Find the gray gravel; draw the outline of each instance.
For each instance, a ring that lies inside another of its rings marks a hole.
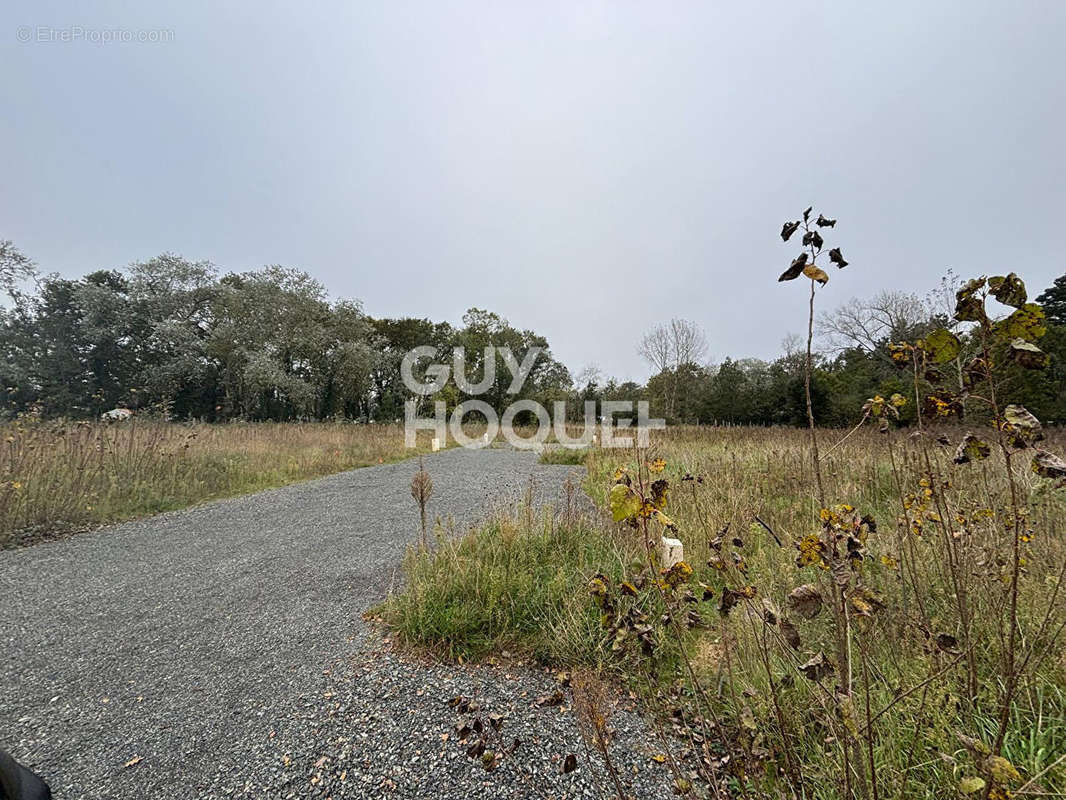
[[[529,669],[412,664],[389,651],[359,617],[396,580],[395,566],[417,530],[417,513],[408,491],[415,464],[411,461],[361,470],[0,553],[0,648],[4,675],[0,691],[0,745],[49,780],[56,798],[365,797],[598,797],[595,764],[588,764],[570,711],[536,706],[533,701],[553,688],[553,677]],[[536,503],[551,502],[573,467],[539,465],[534,455],[507,450],[455,450],[427,456],[426,465],[436,486],[430,512],[466,525],[487,514],[492,503],[514,504],[533,484]],[[444,702],[459,693],[478,699],[486,713],[508,714],[501,734],[523,744],[491,774],[466,755],[453,727],[461,716]],[[617,756],[639,796],[670,796],[667,773],[648,759],[655,743],[636,714],[622,710],[612,718],[618,734]],[[569,752],[578,754],[578,770],[563,776],[560,761]]]

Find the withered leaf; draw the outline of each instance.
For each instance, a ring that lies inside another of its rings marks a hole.
[[[727,615],[732,608],[742,599],[753,599],[756,595],[757,591],[755,586],[749,585],[738,589],[724,588],[719,605],[719,610],[723,616]]]
[[[562,770],[564,774],[567,774],[574,771],[577,766],[577,758],[575,754],[571,753],[565,757]]]
[[[963,400],[965,395],[958,395],[945,388],[941,388],[928,395],[923,406],[922,412],[925,416],[933,418],[956,416],[961,415],[964,410]]]
[[[812,245],[819,250],[823,247],[824,241],[820,233],[816,230],[812,230],[805,233],[802,240],[802,244],[806,246]]]
[[[793,222],[788,222],[784,223],[780,234],[783,241],[787,242],[799,227],[802,222],[797,221]]]
[[[762,602],[764,611],[763,616],[766,623],[772,626],[777,625],[779,617],[781,616],[780,611],[769,597],[763,597]]]
[[[653,481],[650,487],[651,493],[651,501],[657,508],[661,509],[665,508],[667,501],[667,496],[670,488],[669,481],[663,478]]]
[[[1003,413],[1004,422],[1003,427],[1008,433],[1012,434],[1012,444],[1017,447],[1024,448],[1028,442],[1043,440],[1042,426],[1038,419],[1022,405],[1012,404],[1005,407]]]
[[[564,696],[563,692],[557,689],[551,693],[540,697],[535,701],[535,705],[539,707],[549,706],[548,707],[560,705],[564,701]]]
[[[797,629],[793,623],[787,619],[782,618],[779,622],[779,628],[784,639],[789,646],[796,650],[800,649],[801,645],[801,640]]]
[[[1027,369],[1044,369],[1048,363],[1048,355],[1035,345],[1017,336],[1010,342],[1010,352],[1012,360]]]
[[[834,582],[839,587],[844,588],[849,585],[851,578],[851,569],[848,563],[843,559],[832,564],[831,571]]]
[[[788,596],[789,607],[806,619],[812,619],[818,615],[822,608],[822,596],[816,587],[810,584],[805,584],[793,589]]]
[[[813,264],[810,264],[803,268],[803,274],[809,278],[817,282],[821,285],[825,285],[828,281],[829,277],[827,273]]]
[[[1041,306],[1035,303],[1026,303],[1006,317],[995,323],[994,329],[998,335],[1010,340],[1020,338],[1026,341],[1033,341],[1044,336],[1047,330],[1045,314]]]
[[[1014,273],[1012,272],[1005,276],[993,276],[988,279],[988,285],[994,298],[1004,304],[1020,309],[1026,302],[1027,294],[1024,282]]]
[[[958,646],[958,642],[955,636],[944,632],[936,634],[935,642],[938,649],[945,651],[949,651],[954,649]]]
[[[837,220],[835,219],[830,219],[825,217],[820,213],[815,223],[820,227],[835,227]]]
[[[987,318],[985,312],[983,298],[977,296],[978,292],[984,288],[987,280],[983,277],[970,280],[956,292],[956,301],[955,318],[960,321],[984,322]]]
[[[820,651],[805,663],[799,667],[800,671],[810,680],[817,682],[832,674],[834,668],[832,664],[825,656],[823,652]]]
[[[1061,478],[1066,477],[1066,461],[1056,455],[1044,450],[1038,450],[1032,461],[1032,471],[1044,477],[1051,478]]]
[[[848,262],[843,258],[840,247],[829,250],[830,261],[835,264],[841,269],[847,266],[849,262]]]
[[[806,209],[803,214],[803,220],[806,221],[808,220],[811,212],[813,208],[813,206],[811,206]]]
[[[478,706],[472,699],[462,695],[454,697],[447,701],[448,706],[455,709],[460,713],[468,713],[471,711],[477,710]]]
[[[779,282],[792,280],[798,277],[803,271],[808,259],[808,255],[805,251],[795,258],[787,270],[781,274],[778,280]]]
[[[963,464],[981,460],[988,457],[991,453],[991,448],[987,443],[972,434],[969,433],[964,436],[959,446],[953,459],[954,463],[959,464]]]

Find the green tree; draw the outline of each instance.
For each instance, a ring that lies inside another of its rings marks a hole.
[[[1066,325],[1066,274],[1054,280],[1053,284],[1037,296],[1036,300],[1043,308],[1048,321],[1057,325]]]
[[[36,267],[33,261],[22,253],[10,240],[0,240],[0,289],[9,294],[12,298],[17,300],[19,296],[19,282],[36,277]]]

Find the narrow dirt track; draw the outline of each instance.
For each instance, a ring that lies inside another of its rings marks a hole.
[[[2,680],[0,695],[0,745],[47,778],[57,798],[366,797],[586,796],[593,787],[592,764],[564,777],[556,766],[563,752],[583,752],[570,714],[532,708],[534,696],[550,687],[550,679],[539,673],[412,665],[383,652],[359,616],[385,595],[396,566],[419,524],[408,486],[415,467],[411,461],[373,467],[100,530],[16,551],[0,552]],[[436,487],[430,513],[467,525],[499,503],[513,504],[533,486],[536,503],[552,502],[572,467],[538,465],[535,455],[508,450],[455,450],[435,454],[425,460]],[[490,775],[443,738],[457,720],[442,700],[463,692],[481,695],[509,715],[525,749]],[[646,774],[646,752],[634,746],[632,769],[659,788],[666,776]],[[646,740],[639,718],[624,713],[614,718],[620,730]]]

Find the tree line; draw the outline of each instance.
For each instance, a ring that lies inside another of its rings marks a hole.
[[[677,319],[654,326],[637,346],[654,374],[645,384],[604,378],[591,366],[574,375],[553,357],[545,336],[517,328],[491,311],[471,307],[458,326],[423,318],[374,318],[355,301],[330,299],[323,285],[304,271],[278,266],[242,273],[224,273],[212,264],[167,254],[120,269],[98,270],[75,279],[37,273],[32,262],[10,242],[0,242],[0,289],[12,299],[0,312],[0,415],[36,414],[53,417],[92,418],[116,407],[155,412],[175,419],[326,420],[390,421],[404,417],[404,402],[415,397],[401,379],[400,361],[413,347],[430,345],[436,354],[430,361],[451,363],[453,350],[462,346],[472,382],[483,376],[485,346],[509,347],[519,361],[531,347],[543,350],[517,397],[534,399],[549,409],[564,399],[571,417],[579,420],[587,402],[648,400],[653,414],[674,422],[760,425],[804,423],[803,354],[795,340],[785,340],[782,355],[773,360],[725,358],[720,364],[707,364],[707,338],[696,324]],[[890,358],[890,343],[915,339],[947,322],[956,284],[950,275],[929,298],[888,291],[866,301],[853,301],[822,317],[812,388],[815,416],[821,424],[844,426],[856,422],[867,397],[914,394],[912,379]],[[1047,370],[1017,376],[1003,392],[1045,420],[1066,420],[1066,279],[1065,275],[1036,299],[1045,307],[1048,332],[1041,346],[1050,357]],[[501,413],[516,397],[507,393],[511,376],[498,353],[494,380],[479,398]],[[469,397],[451,378],[430,400],[442,400],[451,408]],[[914,402],[903,413],[904,423],[918,411]]]
[[[400,378],[400,362],[411,347],[429,345],[438,349],[438,360],[449,360],[454,347],[465,346],[472,377],[484,369],[477,356],[487,345],[508,346],[518,355],[535,346],[544,349],[519,396],[543,399],[564,398],[571,383],[567,370],[552,357],[544,337],[514,327],[494,313],[472,307],[464,316],[462,327],[418,318],[379,319],[368,316],[358,302],[329,299],[323,286],[305,272],[273,265],[251,272],[221,274],[214,265],[165,254],[122,270],[98,270],[74,280],[54,275],[38,277],[31,291],[20,290],[13,279],[6,284],[14,304],[0,311],[0,381],[5,388],[2,411],[6,415],[33,412],[41,415],[91,418],[116,407],[149,410],[177,419],[318,420],[340,418],[365,421],[391,421],[404,415],[404,402],[413,397]],[[501,366],[494,384],[482,398],[502,407],[510,375]],[[451,380],[437,395],[453,406],[465,398]],[[24,279],[30,274],[23,268],[19,274],[0,272]]]
[[[819,351],[814,353],[811,391],[814,416],[821,426],[852,426],[862,415],[865,401],[879,395],[886,398],[898,393],[909,400],[899,416],[901,424],[912,424],[919,413],[934,417],[939,412],[929,398],[942,375],[919,375],[917,388],[909,363],[893,356],[897,344],[917,341],[936,329],[947,328],[961,337],[961,352],[941,369],[949,370],[958,388],[951,416],[965,417],[968,411],[965,367],[979,352],[979,344],[952,319],[960,282],[950,271],[935,290],[925,297],[901,291],[884,291],[866,300],[853,300],[822,316],[818,324]],[[647,336],[639,349],[653,367],[660,367],[643,389],[653,406],[678,422],[749,425],[804,425],[806,418],[803,374],[805,354],[798,336],[785,339],[782,355],[773,360],[727,358],[715,366],[683,359],[672,330],[694,324],[675,320],[668,326],[659,326],[649,336],[658,345],[649,348]],[[997,392],[1003,403],[1020,403],[1046,422],[1066,422],[1066,276],[1061,276],[1035,299],[1043,309],[1041,348],[1047,355],[1047,365],[1041,370],[1006,369]],[[704,341],[697,335],[689,333],[680,342]],[[694,351],[703,353],[702,343]]]

